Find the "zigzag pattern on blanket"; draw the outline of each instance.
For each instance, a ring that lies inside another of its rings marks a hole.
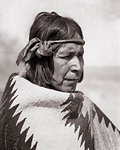
[[[63,119],[67,118],[65,125],[65,126],[69,124],[70,122],[70,125],[74,125],[75,127],[74,133],[75,132],[79,129],[78,140],[82,134],[81,144],[79,145],[82,145],[85,141],[85,150],[89,149],[90,150],[94,150],[94,138],[92,129],[90,125],[91,125],[90,122],[90,114],[89,110],[84,110],[86,111],[82,113],[82,109],[84,104],[83,105],[84,98],[82,94],[80,93],[75,93],[75,97],[73,97],[72,93],[70,96],[62,105],[64,105],[68,104],[67,107],[64,108],[62,112],[68,111],[68,112],[63,118]],[[85,116],[83,115],[84,113],[85,115]]]
[[[83,145],[85,150],[98,150],[107,149],[112,150],[116,149],[117,150],[120,148],[118,144],[120,141],[120,132],[113,124],[104,114],[92,101],[87,98],[80,92],[70,94],[40,87],[31,83],[23,78],[20,77],[15,74],[10,76],[7,84],[1,101],[0,110],[0,150],[16,149],[23,150],[37,150],[38,143],[42,141],[35,141],[34,138],[35,134],[30,132],[29,136],[27,136],[29,132],[31,127],[29,125],[28,127],[24,126],[26,124],[27,116],[25,118],[23,114],[21,121],[20,119],[22,115],[24,110],[27,110],[27,108],[36,107],[48,108],[53,109],[58,109],[63,114],[63,120],[65,120],[65,129],[68,124],[75,127],[73,133],[78,133],[78,137],[79,145],[80,150]],[[101,132],[104,131],[104,133]]]
[[[0,119],[1,117],[0,124],[0,149],[3,150],[13,149],[28,150],[35,150],[37,147],[37,141],[33,146],[33,134],[28,138],[28,136],[27,135],[29,131],[30,127],[26,128],[23,128],[27,118],[25,117],[20,120],[21,115],[25,109],[32,106],[53,108],[58,109],[62,106],[60,106],[61,102],[59,102],[59,99],[63,99],[67,97],[65,96],[63,96],[63,98],[60,97],[61,93],[60,94],[58,99],[57,97],[57,101],[54,101],[54,98],[56,95],[55,96],[51,95],[53,98],[48,98],[48,91],[47,89],[47,94],[45,94],[45,98],[47,95],[47,99],[46,97],[44,102],[43,100],[43,96],[40,100],[37,96],[39,95],[34,95],[34,93],[36,93],[40,95],[40,93],[39,93],[41,88],[35,85],[35,87],[32,87],[33,86],[33,84],[32,84],[26,80],[20,77],[15,74],[12,74],[9,79],[6,86],[4,93],[2,97],[0,110],[1,114]],[[27,93],[26,86],[29,90],[29,83],[33,90],[33,94],[34,98],[32,97],[27,102],[27,97],[24,95],[25,93],[21,91],[26,91],[26,92],[26,96],[28,93],[29,97],[30,92]],[[42,93],[44,97],[43,89],[45,88],[42,88]],[[34,88],[37,90],[38,91],[34,91]],[[23,86],[21,88],[21,82]],[[37,101],[35,102],[33,101],[37,99]],[[52,93],[55,93],[53,90]],[[26,140],[26,137],[29,139]],[[53,99],[52,101],[49,100]],[[67,94],[62,94],[65,95]],[[66,95],[68,96],[69,94]],[[32,103],[31,101],[32,99]]]
[[[84,142],[85,150],[100,150],[105,149],[114,150],[119,150],[120,146],[120,132],[108,118],[92,101],[87,98],[87,99],[81,94],[75,93],[75,95],[74,97],[72,93],[70,96],[62,105],[67,105],[63,110],[62,112],[67,112],[63,119],[67,119],[65,125],[66,127],[69,123],[71,127],[73,124],[75,129],[74,131],[75,133],[78,129],[79,130],[78,139],[82,136],[80,144],[81,146]]]
[[[17,124],[17,121],[21,113],[21,112],[17,114],[13,117],[13,115],[19,105],[20,104],[18,104],[11,108],[10,107],[12,103],[15,99],[18,96],[14,97],[15,92],[16,94],[16,90],[14,91],[12,91],[15,84],[15,82],[11,85],[13,77],[17,74],[12,74],[14,75],[11,75],[6,86],[5,91],[3,94],[1,101],[0,110],[1,114],[0,119],[0,150],[16,149],[25,150],[35,150],[37,145],[37,142],[31,149],[31,144],[33,136],[33,135],[25,142],[26,135],[29,129],[29,128],[25,130],[25,131],[21,133],[21,129],[25,121],[25,118],[20,122]]]

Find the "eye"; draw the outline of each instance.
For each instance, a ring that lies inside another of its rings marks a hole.
[[[73,55],[71,54],[67,55],[60,56],[60,58],[68,60],[72,59]]]
[[[63,58],[68,60],[72,58],[72,55],[67,55],[69,56],[63,56],[65,57]]]

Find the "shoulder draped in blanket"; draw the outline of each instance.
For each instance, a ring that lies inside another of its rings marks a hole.
[[[9,79],[2,97],[0,108],[0,150],[120,150],[120,132],[98,107],[89,99],[81,92],[72,93],[68,93],[56,91],[51,89],[44,88],[36,85],[21,77],[15,74],[12,74]]]

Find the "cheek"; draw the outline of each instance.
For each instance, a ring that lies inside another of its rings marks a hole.
[[[68,72],[70,68],[70,67],[69,63],[62,62],[62,60],[61,60],[57,62],[54,62],[54,72],[53,77],[56,79],[63,80],[63,79]]]

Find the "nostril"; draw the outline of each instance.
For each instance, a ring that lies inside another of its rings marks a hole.
[[[80,63],[76,62],[78,63],[74,63],[71,67],[71,70],[74,71],[80,71],[81,70],[81,66]]]

